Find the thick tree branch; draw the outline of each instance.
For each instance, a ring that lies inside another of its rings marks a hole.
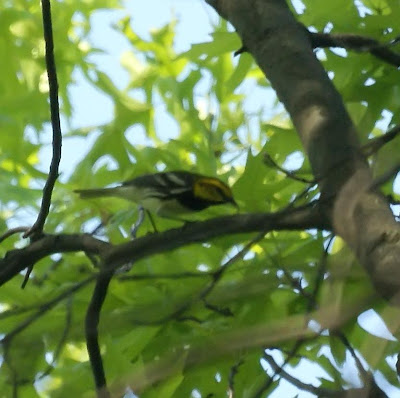
[[[375,286],[382,296],[400,304],[400,269],[398,261],[400,257],[400,229],[394,218],[386,198],[373,188],[372,174],[360,146],[356,130],[346,110],[341,97],[331,82],[321,64],[314,55],[308,32],[296,20],[284,0],[205,0],[212,6],[235,27],[244,45],[253,56],[268,78],[291,117],[301,139],[309,159],[315,177],[319,183],[322,199],[335,198],[333,201],[326,200],[325,213],[333,226],[336,234],[340,235],[355,252],[360,262],[368,271]]]
[[[31,266],[43,258],[52,254],[58,253],[83,251],[84,252],[89,252],[96,255],[101,255],[105,250],[111,246],[109,243],[100,240],[86,234],[77,234],[73,235],[45,235],[24,248],[14,250],[7,252],[4,258],[0,260],[0,286],[2,285],[26,268]]]
[[[52,193],[55,183],[58,177],[58,171],[61,158],[61,154],[62,138],[60,121],[58,95],[58,85],[54,53],[54,46],[52,26],[50,0],[41,0],[44,34],[44,38],[46,46],[46,62],[49,85],[51,119],[53,134],[53,153],[48,177],[43,192],[43,196],[40,210],[36,221],[32,227],[25,233],[25,237],[33,236],[41,234],[50,208]]]
[[[106,254],[105,261],[113,267],[118,267],[130,261],[136,261],[148,256],[172,250],[193,243],[204,242],[211,239],[222,236],[242,233],[261,232],[268,232],[274,230],[293,230],[314,228],[321,229],[330,229],[329,225],[325,223],[317,205],[309,205],[285,211],[267,214],[262,213],[256,214],[243,214],[220,217],[197,223],[191,223],[181,228],[174,229],[155,235],[151,235],[113,247]]]
[[[95,238],[88,234],[78,235],[46,235],[22,249],[13,250],[7,253],[5,257],[0,260],[0,286],[28,267],[50,254],[81,251],[101,256],[104,260],[114,271],[119,267],[129,262],[136,261],[149,256],[178,248],[189,244],[207,241],[207,240],[226,235],[255,232],[268,232],[272,230],[292,230],[316,228],[321,229],[331,229],[321,213],[317,202],[305,206],[269,214],[242,214],[215,218],[202,222],[191,223],[180,228],[172,229],[162,233],[149,235],[129,242],[114,246],[108,243]]]

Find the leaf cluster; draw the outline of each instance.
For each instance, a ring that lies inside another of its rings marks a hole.
[[[276,361],[290,365],[290,370],[300,378],[305,360],[313,363],[316,387],[337,391],[363,383],[376,373],[393,386],[398,384],[393,362],[400,349],[392,337],[368,330],[356,315],[369,310],[370,322],[381,317],[394,335],[398,329],[398,313],[376,298],[366,275],[339,238],[334,238],[326,231],[273,231],[247,248],[235,261],[229,262],[254,237],[243,234],[221,238],[147,257],[114,275],[101,315],[99,335],[104,365],[111,391],[124,391],[127,386],[140,397],[223,397],[233,391],[238,397],[268,396],[280,384],[268,353]],[[131,17],[122,17],[113,28],[128,45],[120,60],[128,79],[122,87],[116,77],[103,71],[90,57],[101,52],[90,44],[91,17],[96,10],[120,7],[116,0],[78,2],[72,0],[53,3],[56,55],[65,140],[75,140],[82,149],[79,157],[62,160],[74,165],[57,183],[46,228],[48,233],[87,232],[113,243],[126,241],[139,213],[131,204],[112,199],[82,201],[72,193],[74,189],[106,186],[144,173],[181,169],[217,176],[230,183],[241,212],[270,212],[312,203],[320,196],[295,130],[249,53],[236,58],[231,54],[241,46],[238,38],[223,21],[217,24],[209,42],[195,44],[186,52],[175,51],[174,43],[177,20],[151,32],[149,40],[135,33]],[[0,333],[3,337],[0,388],[4,396],[49,397],[91,396],[94,390],[82,327],[99,265],[81,253],[48,256],[36,264],[26,289],[21,290],[22,274],[1,287]],[[39,5],[35,1],[0,1],[0,51],[2,76],[7,76],[0,84],[1,168],[0,228],[4,231],[18,225],[29,225],[37,211],[43,183],[47,177],[41,155],[48,146],[48,91]],[[327,49],[316,51],[340,93],[360,133],[362,144],[385,133],[386,128],[399,123],[399,71],[366,54]],[[398,34],[399,8],[392,0],[363,2],[307,0],[298,16],[302,23],[319,31],[343,32],[347,29],[388,42]],[[84,80],[112,102],[112,121],[100,124],[90,120],[85,127],[73,128],[74,107],[69,94],[78,70]],[[378,177],[399,161],[399,140],[394,140],[370,158],[371,166]],[[1,255],[27,243],[15,235],[0,244]],[[393,177],[382,188],[393,200],[399,199]],[[181,225],[176,221],[155,219],[161,231]],[[200,215],[200,220],[231,212],[223,207]],[[147,218],[139,230],[139,237],[153,232]],[[316,318],[320,324],[305,326]]]

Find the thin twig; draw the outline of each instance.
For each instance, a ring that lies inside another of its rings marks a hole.
[[[400,37],[397,37],[387,43],[381,43],[373,38],[355,34],[338,33],[329,33],[311,32],[305,27],[304,27],[310,39],[311,45],[314,48],[330,48],[337,47],[360,52],[367,52],[376,57],[394,66],[399,67],[400,65],[400,54],[391,50],[390,47],[398,43]],[[234,52],[234,56],[247,52],[249,50],[244,44],[241,48]]]
[[[61,353],[67,339],[69,331],[71,326],[72,320],[72,296],[70,296],[66,304],[66,315],[65,326],[62,334],[55,350],[54,351],[52,361],[39,377],[37,378],[38,380],[42,379],[50,374],[54,370],[56,361]]]
[[[295,204],[296,204],[302,199],[306,197],[309,192],[313,189],[314,185],[308,185],[305,189],[295,196],[286,207],[287,210],[292,209],[294,208]]]
[[[312,185],[316,184],[316,180],[311,180],[301,177],[300,177],[295,173],[287,170],[278,165],[268,153],[264,153],[264,164],[271,166],[275,168],[279,171],[286,175],[289,178],[293,180],[307,184],[311,184]]]
[[[8,364],[12,376],[13,394],[13,398],[16,398],[18,394],[18,386],[23,383],[30,381],[28,380],[18,380],[17,376],[18,374],[17,370],[14,368],[9,355],[12,341],[15,337],[35,321],[43,316],[62,300],[69,297],[74,293],[85,286],[94,279],[94,275],[76,284],[71,288],[63,292],[50,301],[40,305],[37,312],[29,317],[4,336],[0,341],[3,347],[3,353],[4,361]],[[70,323],[69,316],[67,313],[67,324]],[[57,355],[58,348],[55,355]]]
[[[274,350],[278,351],[283,354],[288,355],[292,354],[290,353],[292,352],[288,350],[281,347],[275,346],[268,346],[268,350]],[[294,354],[296,355],[292,355],[292,358],[301,359],[307,359],[304,355],[298,354]]]
[[[387,171],[381,175],[374,179],[373,184],[372,182],[371,189],[372,189],[376,188],[384,184],[397,175],[400,171],[400,162],[391,167],[388,171]]]
[[[364,145],[363,145],[361,149],[364,155],[364,156],[368,157],[372,155],[382,148],[384,145],[390,142],[398,136],[399,136],[400,132],[400,125],[396,125],[396,126],[390,129],[389,131],[382,135],[370,140]]]
[[[108,288],[114,273],[112,270],[104,270],[98,277],[86,315],[85,324],[85,333],[87,349],[94,379],[98,398],[110,398],[111,396],[107,388],[106,378],[102,359],[98,339],[98,327],[100,319],[100,313],[107,294]]]
[[[310,393],[314,394],[319,397],[333,397],[341,395],[343,393],[340,391],[334,391],[304,383],[289,374],[284,370],[283,371],[283,366],[279,366],[271,355],[264,353],[263,357],[271,367],[275,375],[278,374],[296,387],[304,391],[310,392]]]
[[[365,369],[360,360],[354,349],[344,333],[339,331],[334,334],[338,337],[349,352],[355,362],[358,371],[361,379],[363,381],[364,385],[371,383],[371,378],[373,382],[373,380],[372,375]]]
[[[229,395],[229,398],[234,398],[235,396],[234,381],[235,377],[239,370],[239,368],[244,362],[243,358],[242,360],[241,358],[236,364],[232,366],[229,375],[229,387],[228,391]]]
[[[396,40],[381,44],[378,40],[373,38],[355,34],[348,34],[322,33],[308,32],[313,48],[338,47],[360,52],[367,52],[376,57],[394,66],[399,67],[400,65],[400,54],[392,51],[389,47],[395,44]]]
[[[393,195],[389,194],[387,195],[386,196],[386,197],[388,201],[391,205],[398,205],[400,204],[400,200],[394,198]]]
[[[274,374],[268,378],[264,384],[255,392],[254,397],[255,398],[259,398],[263,397],[265,392],[270,388],[273,382],[275,377],[279,376],[283,371],[283,369],[290,361],[290,360],[296,356],[298,351],[304,343],[305,340],[304,336],[296,341],[293,347],[289,353],[288,354],[284,362],[279,368],[274,370]],[[262,355],[267,355],[264,349],[264,354]]]
[[[328,256],[331,245],[335,236],[332,234],[328,241],[328,242],[323,252],[322,257],[319,262],[319,265],[316,276],[314,281],[313,288],[311,295],[307,295],[306,297],[308,300],[307,311],[308,313],[317,308],[317,297],[323,282],[326,270]]]
[[[122,281],[140,280],[173,279],[199,278],[209,277],[213,277],[214,272],[207,271],[209,272],[187,272],[177,273],[155,274],[147,274],[147,273],[128,275],[118,275],[117,280]]]
[[[24,330],[35,321],[42,317],[44,315],[56,305],[64,299],[68,297],[72,294],[79,290],[91,282],[95,279],[95,275],[93,275],[74,285],[73,287],[66,290],[51,300],[39,306],[38,310],[5,335],[0,341],[0,343],[4,344],[8,344],[13,338]]]
[[[237,253],[225,263],[216,271],[213,274],[213,279],[209,285],[201,291],[196,300],[200,300],[204,301],[207,297],[210,294],[229,267],[231,266],[246,255],[253,245],[257,243],[264,238],[266,232],[262,232],[258,234],[251,240]],[[190,301],[188,308],[192,303]]]
[[[309,384],[304,383],[287,373],[283,368],[287,362],[286,360],[283,365],[279,366],[275,361],[272,356],[264,352],[264,358],[269,364],[274,371],[274,375],[271,379],[278,374],[293,385],[302,390],[310,392],[319,397],[334,397],[343,398],[349,396],[353,396],[377,398],[387,398],[386,394],[382,391],[376,383],[372,375],[371,375],[366,372],[364,375],[367,379],[364,379],[366,387],[354,390],[352,394],[346,394],[346,391],[334,391],[319,387],[315,387]],[[349,342],[347,341],[348,346],[352,349],[357,366],[360,365],[362,369],[364,369]]]
[[[96,235],[104,226],[105,225],[103,221],[99,222],[97,226],[94,227],[90,233],[90,235]]]
[[[132,239],[135,239],[139,228],[142,224],[144,220],[145,212],[144,208],[141,206],[139,206],[138,209],[138,217],[135,223],[132,227],[131,231],[131,235]],[[151,221],[153,223],[150,213],[148,213]],[[153,229],[155,226],[156,225],[153,225]]]
[[[8,309],[2,312],[0,312],[0,320],[5,319],[9,317],[20,315],[24,313],[29,312],[37,308],[39,306],[35,304],[35,305],[20,307]]]
[[[388,43],[390,45],[395,45],[395,44],[399,43],[400,39],[400,35],[397,36]]]
[[[15,234],[24,232],[24,233],[28,231],[29,229],[29,227],[15,227],[17,228],[13,228],[7,231],[2,235],[0,237],[0,243],[1,243],[8,238]]]
[[[28,266],[25,274],[24,279],[21,285],[21,289],[24,289],[29,280],[31,274],[33,270],[33,266],[35,265],[31,264],[33,265]]]
[[[89,261],[90,261],[94,268],[99,268],[99,260],[95,254],[91,253],[86,251],[85,254]]]
[[[324,251],[314,286],[313,291],[310,293],[306,292],[298,281],[294,279],[290,273],[283,269],[286,278],[288,278],[292,287],[296,287],[300,293],[308,302],[307,309],[307,313],[310,313],[316,306],[316,297],[318,294],[325,272],[326,264],[326,260],[331,242],[332,244],[333,237],[331,237]],[[260,398],[271,386],[275,377],[280,375],[283,371],[284,367],[290,362],[290,360],[296,356],[298,351],[305,342],[306,338],[300,338],[295,343],[291,350],[287,353],[287,357],[282,365],[276,369],[273,375],[267,379],[265,383],[258,389],[253,398]]]
[[[183,314],[195,303],[202,301],[207,304],[207,308],[211,309],[211,303],[210,305],[206,300],[207,296],[211,293],[217,284],[228,269],[231,266],[244,256],[249,251],[252,246],[258,242],[265,236],[265,232],[261,232],[245,245],[242,249],[226,262],[217,270],[210,275],[212,278],[211,282],[204,287],[196,296],[191,299],[187,300],[172,312],[163,316],[158,319],[150,321],[136,320],[130,320],[134,325],[146,326],[162,324],[173,319],[181,319]],[[229,309],[220,309],[217,311],[215,305],[212,310],[218,312],[224,316],[231,316]]]
[[[51,121],[53,133],[53,150],[49,173],[48,177],[43,190],[43,194],[41,206],[37,219],[32,227],[25,233],[24,237],[36,236],[41,234],[50,209],[52,193],[54,186],[59,174],[59,165],[61,158],[62,137],[59,112],[58,89],[58,85],[54,53],[54,47],[50,0],[41,0],[44,35],[46,50],[46,63],[49,86]]]
[[[18,398],[18,388],[19,384],[18,375],[18,371],[15,367],[10,356],[10,342],[7,342],[3,344],[3,359],[4,363],[8,366],[10,374],[10,382],[12,385],[12,398]]]
[[[205,297],[203,300],[203,301],[205,308],[209,309],[209,310],[217,313],[223,316],[227,317],[231,317],[234,315],[232,311],[231,311],[229,307],[220,307],[212,304],[207,301]]]
[[[335,236],[333,234],[329,239],[322,256],[317,274],[314,282],[314,286],[311,294],[309,294],[300,287],[299,290],[302,296],[308,300],[307,313],[309,313],[317,308],[317,298],[325,275],[328,255],[332,243]],[[365,369],[351,344],[344,333],[338,330],[330,331],[333,335],[337,336],[350,353],[354,360],[360,376],[365,386],[372,386],[379,390],[372,375]],[[288,361],[286,360],[284,364],[280,368],[282,369],[281,376],[290,381],[284,374],[283,368]],[[292,380],[298,380],[293,378]],[[297,385],[295,383],[291,383]]]
[[[35,277],[32,282],[35,286],[41,286],[46,280],[50,278],[51,275],[54,275],[54,272],[64,263],[64,259],[65,258],[61,257],[60,258],[52,262],[52,263],[46,270],[41,277]]]

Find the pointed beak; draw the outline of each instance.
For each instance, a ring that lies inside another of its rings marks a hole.
[[[235,198],[230,198],[232,199],[228,202],[230,203],[235,207],[237,211],[239,211],[239,207],[235,200],[233,199]]]

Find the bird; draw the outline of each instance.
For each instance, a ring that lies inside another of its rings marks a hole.
[[[179,170],[179,171],[160,172],[142,175],[126,181],[115,187],[105,188],[83,189],[78,189],[74,191],[83,199],[87,199],[105,197],[119,197],[134,202],[148,211],[164,218],[179,219],[183,215],[201,211],[211,206],[226,204],[231,204],[237,208],[239,208],[233,197],[233,194],[230,187],[220,179],[191,172]]]

